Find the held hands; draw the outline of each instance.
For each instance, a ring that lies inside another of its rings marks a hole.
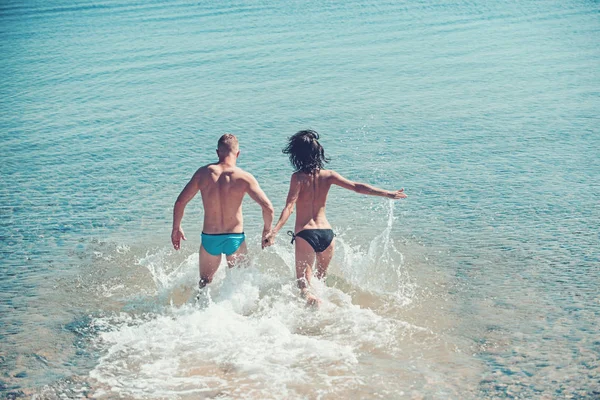
[[[180,249],[181,239],[186,240],[187,240],[182,229],[180,228],[173,228],[171,236],[172,243],[174,247],[175,251]]]
[[[261,245],[262,249],[264,249],[274,244],[274,240],[276,235],[272,230],[266,230],[266,228],[263,232]]]
[[[396,191],[392,191],[388,192],[387,197],[395,200],[407,198],[407,196],[404,192],[404,191],[403,187],[402,189]]]

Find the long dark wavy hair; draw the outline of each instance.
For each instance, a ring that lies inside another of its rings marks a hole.
[[[318,141],[319,135],[315,130],[303,130],[296,133],[289,138],[288,143],[282,151],[284,154],[288,154],[291,163],[298,172],[311,173],[323,169],[325,163],[329,162],[329,158],[325,157],[324,149]]]

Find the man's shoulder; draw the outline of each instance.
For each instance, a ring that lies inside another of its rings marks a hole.
[[[234,171],[235,177],[242,180],[250,182],[251,181],[255,181],[255,179],[253,175],[249,172],[239,167],[236,167]]]
[[[217,167],[213,164],[208,164],[198,168],[194,174],[192,179],[197,180],[201,186],[202,185],[203,185],[212,174],[216,172]]]
[[[218,166],[216,163],[212,163],[201,166],[197,169],[196,174],[205,174],[217,171],[219,167]]]

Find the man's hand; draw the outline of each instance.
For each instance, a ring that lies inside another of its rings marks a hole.
[[[275,235],[272,230],[268,229],[270,230],[263,230],[261,246],[263,250],[264,249],[274,244]]]
[[[183,230],[180,228],[174,228],[172,231],[171,237],[172,243],[174,247],[175,251],[180,249],[181,239],[186,240]]]
[[[404,192],[404,191],[403,187],[402,189],[395,191],[393,191],[389,192],[387,197],[397,200],[398,199],[402,199],[407,198],[407,196]]]

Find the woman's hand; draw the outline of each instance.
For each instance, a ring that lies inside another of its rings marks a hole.
[[[407,198],[407,196],[404,192],[404,191],[403,187],[402,189],[395,191],[389,191],[387,197],[393,199],[397,200],[398,199],[402,199]]]
[[[276,234],[274,231],[269,229],[270,230],[263,230],[262,239],[262,244],[261,242],[262,249],[264,249],[274,244],[274,241]]]

